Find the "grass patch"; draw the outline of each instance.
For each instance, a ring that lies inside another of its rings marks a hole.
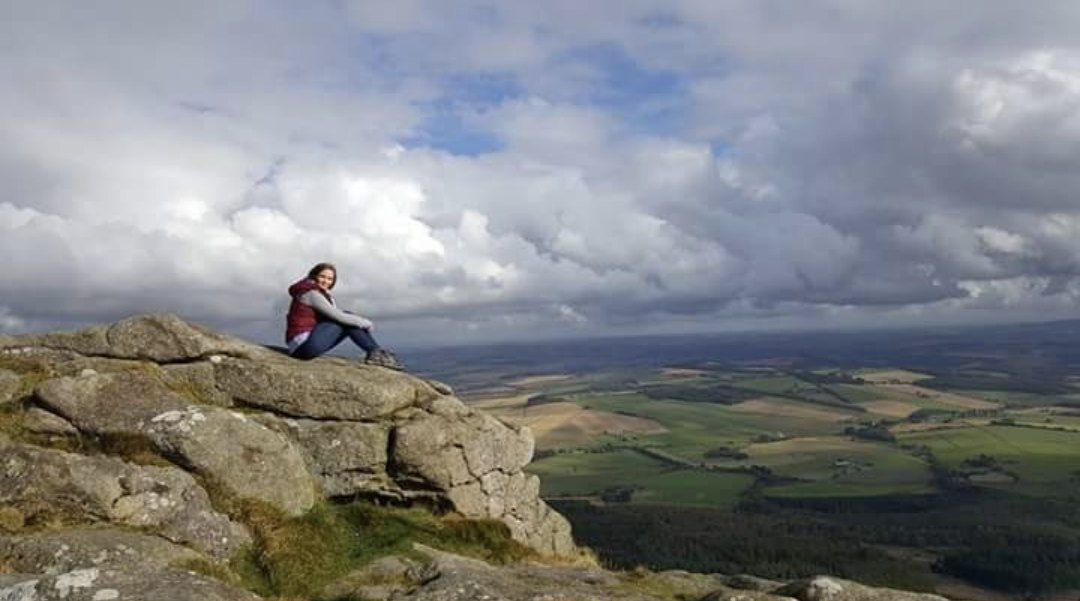
[[[622,582],[617,588],[628,593],[644,594],[667,601],[690,601],[700,599],[703,593],[701,586],[691,586],[659,575],[646,568],[639,566],[622,574]]]
[[[25,434],[22,424],[25,411],[24,403],[19,401],[14,401],[0,406],[0,431],[15,440],[22,440]]]
[[[262,596],[314,597],[331,582],[381,557],[392,555],[402,555],[424,560],[411,548],[414,542],[498,564],[516,563],[536,556],[532,550],[513,540],[506,525],[492,520],[468,520],[447,516],[436,516],[422,509],[386,508],[363,502],[340,505],[320,503],[302,517],[288,518],[266,504],[245,500],[240,502],[240,519],[251,527],[256,543],[241,553],[230,563],[229,572],[234,573],[244,587]]]
[[[90,438],[80,438],[80,452],[84,453],[96,451],[108,455],[117,456],[130,463],[146,466],[167,467],[176,467],[173,463],[162,457],[159,450],[146,436],[129,434],[108,434]]]

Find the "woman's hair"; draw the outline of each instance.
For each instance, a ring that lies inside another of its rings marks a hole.
[[[309,279],[315,280],[319,273],[325,270],[330,270],[334,273],[334,278],[332,283],[329,288],[332,289],[336,286],[337,276],[337,269],[334,264],[326,262],[322,262],[317,264],[309,270],[308,275]]]

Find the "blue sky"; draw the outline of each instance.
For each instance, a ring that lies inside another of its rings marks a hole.
[[[228,3],[192,2],[182,14],[148,3],[14,3],[0,29],[9,92],[0,102],[0,250],[11,264],[0,277],[0,333],[71,327],[141,312],[168,311],[271,342],[279,337],[286,287],[319,260],[341,265],[340,302],[374,319],[384,336],[407,343],[668,332],[954,323],[1073,317],[1080,294],[1080,206],[1076,148],[1080,147],[1080,12],[1071,1],[1047,1],[1036,12],[1013,0],[889,3],[819,0],[789,4],[726,0],[526,2],[345,0],[304,4],[240,0]]]

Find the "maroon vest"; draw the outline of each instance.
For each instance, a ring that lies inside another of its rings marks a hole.
[[[299,301],[300,297],[312,290],[317,290],[333,303],[332,297],[325,291],[319,288],[313,280],[305,278],[293,284],[288,290],[292,298],[286,320],[286,343],[298,335],[313,330],[319,320],[314,308]]]

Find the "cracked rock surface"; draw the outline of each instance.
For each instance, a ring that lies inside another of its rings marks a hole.
[[[133,465],[112,457],[94,457],[18,444],[0,446],[0,506],[9,506],[22,513],[26,521],[54,519],[112,523],[155,530],[169,540],[191,546],[213,556],[229,557],[251,539],[246,529],[213,509],[205,492],[190,475],[176,468]]]

